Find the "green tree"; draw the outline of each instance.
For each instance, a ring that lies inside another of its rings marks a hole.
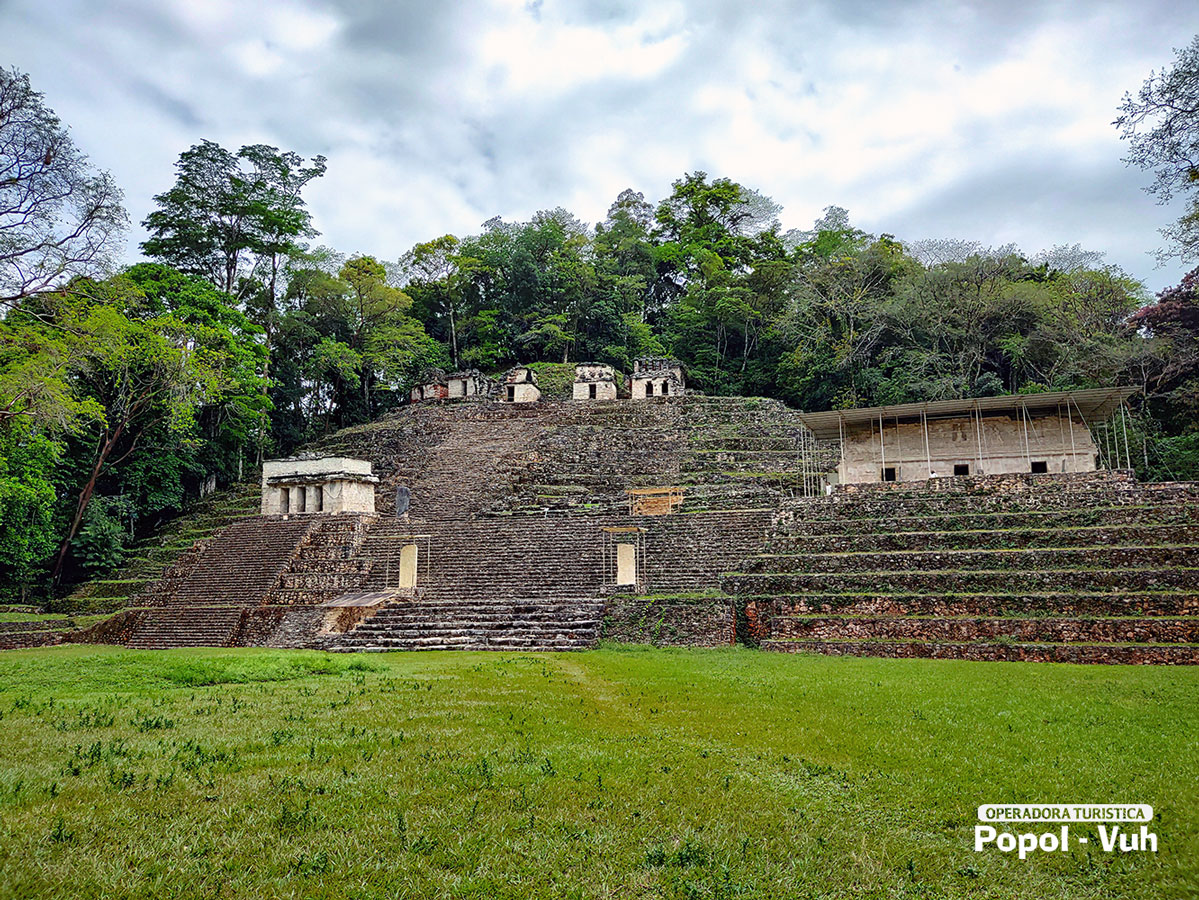
[[[160,426],[176,436],[189,434],[203,405],[219,401],[232,389],[261,393],[253,375],[246,371],[246,359],[254,356],[253,328],[248,322],[242,335],[230,335],[228,321],[235,311],[227,310],[222,324],[203,320],[219,311],[196,300],[197,295],[165,302],[164,296],[143,290],[132,277],[121,275],[103,282],[78,282],[69,290],[42,298],[40,319],[51,324],[47,326],[89,336],[87,348],[71,378],[73,390],[104,410],[96,426],[79,429],[80,443],[89,448],[81,458],[83,472],[52,571],[52,581],[61,579],[69,551],[103,474],[133,454],[142,440]],[[232,351],[236,345],[245,350],[242,359]]]
[[[304,186],[325,173],[326,159],[317,155],[307,168],[299,155],[264,145],[249,145],[234,153],[207,139],[183,152],[176,164],[177,175],[174,187],[154,197],[156,207],[142,223],[151,236],[140,246],[147,255],[169,264],[183,272],[205,278],[225,293],[245,299],[257,287],[267,293],[272,309],[277,296],[276,281],[283,258],[299,249],[301,239],[316,235],[301,195]]]
[[[1166,203],[1178,195],[1187,202],[1186,211],[1173,226],[1163,229],[1163,233],[1174,245],[1161,254],[1189,260],[1199,259],[1199,34],[1186,47],[1177,51],[1173,66],[1150,74],[1135,96],[1126,92],[1120,107],[1120,114],[1113,124],[1120,127],[1120,137],[1128,143],[1127,163],[1151,172],[1154,181],[1145,189],[1161,203]]]
[[[94,274],[107,268],[119,248],[127,222],[120,191],[107,173],[95,170],[73,142],[65,126],[44,102],[43,95],[32,89],[28,76],[13,69],[0,69],[0,302],[11,306],[26,297],[48,290],[70,277]]]

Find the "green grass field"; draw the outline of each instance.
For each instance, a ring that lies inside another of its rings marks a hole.
[[[346,656],[255,650],[140,652],[109,648],[71,647],[0,653],[0,894],[4,897],[199,897],[926,898],[1140,898],[1199,897],[1199,670],[786,656],[746,651],[671,651],[615,648],[563,655],[449,653]],[[1158,854],[1106,854],[1097,847],[1028,857],[973,850],[973,831],[980,802],[1150,802],[1157,812]]]

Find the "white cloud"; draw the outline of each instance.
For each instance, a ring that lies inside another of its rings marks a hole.
[[[468,234],[494,214],[513,220],[559,204],[594,222],[625,186],[659,199],[674,179],[695,168],[742,181],[783,203],[785,226],[806,227],[830,203],[848,207],[856,225],[909,238],[953,236],[994,244],[1012,239],[1028,250],[1074,241],[1104,252],[1158,289],[1178,279],[1178,267],[1156,271],[1147,255],[1176,211],[1155,207],[1139,189],[1146,178],[1121,166],[1122,148],[1110,123],[1122,93],[1167,62],[1180,38],[1168,0],[1065,6],[867,2],[676,0],[654,3],[469,0],[460,4],[396,4],[387,0],[262,0],[256,3],[130,0],[100,13],[82,0],[10,0],[5,9],[0,52],[32,77],[84,148],[124,186],[133,220],[145,217],[153,195],[169,187],[177,153],[206,137],[230,147],[261,141],[329,159],[329,174],[307,193],[325,244],[394,258],[414,243],[448,232]]]

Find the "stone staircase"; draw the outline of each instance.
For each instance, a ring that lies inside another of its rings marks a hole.
[[[364,541],[362,555],[376,560],[362,590],[396,588],[399,548],[412,541],[430,558],[419,564],[418,599],[382,610],[328,647],[332,649],[442,649],[452,646],[538,650],[575,649],[595,644],[614,572],[605,571],[603,526],[634,524],[644,529],[645,558],[644,587],[660,592],[701,591],[717,583],[721,572],[760,548],[771,519],[771,509],[708,512],[661,517],[566,517],[457,520],[429,523],[419,537],[411,537],[410,525],[392,520],[375,524]]]
[[[304,534],[297,550],[270,590],[265,594],[262,603],[272,605],[318,605],[360,588],[366,583],[376,562],[375,558],[360,552],[376,517],[361,515],[307,516],[310,526]]]
[[[752,631],[765,649],[863,655],[1102,662],[1199,663],[1199,485],[1137,485],[1128,473],[1097,473],[1089,476],[990,476],[840,490],[829,498],[788,502],[767,549],[724,580],[725,589],[743,603]]]
[[[197,542],[208,539],[230,524],[244,518],[257,516],[260,509],[260,494],[258,485],[238,484],[228,490],[206,498],[150,536],[139,541],[133,546],[125,563],[109,574],[82,584],[60,602],[60,606],[74,613],[103,612],[140,605],[148,588],[156,583],[171,566],[186,562]]]
[[[598,639],[604,604],[602,600],[586,598],[557,598],[552,601],[539,596],[536,600],[502,602],[490,601],[442,601],[422,599],[399,603],[385,608],[342,637],[326,644],[326,649],[340,652],[406,650],[578,650],[593,647]]]
[[[241,622],[243,611],[264,605],[276,589],[284,572],[295,562],[302,546],[317,525],[316,517],[257,517],[240,519],[192,549],[145,592],[141,603],[150,609],[126,641],[129,647],[148,649],[184,646],[226,646],[232,641]]]
[[[769,506],[800,488],[799,421],[778,401],[740,397],[714,398],[691,395],[647,401],[620,400],[591,403],[548,401],[536,404],[468,403],[406,407],[372,424],[344,430],[316,444],[314,450],[370,459],[380,480],[376,507],[383,517],[393,513],[395,487],[402,484],[411,491],[411,519],[418,522],[492,515],[613,515],[628,510],[628,488],[680,485],[686,487],[684,510],[733,509]]]

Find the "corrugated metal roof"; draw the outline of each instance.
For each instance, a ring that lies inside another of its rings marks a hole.
[[[1042,414],[1068,408],[1089,423],[1104,421],[1138,389],[1130,387],[1114,387],[1006,396],[933,401],[886,406],[798,414],[801,421],[822,441],[839,437],[843,428],[866,425],[881,418],[890,421],[922,417],[939,418],[972,415],[977,411],[984,413],[1027,411],[1029,415]]]

